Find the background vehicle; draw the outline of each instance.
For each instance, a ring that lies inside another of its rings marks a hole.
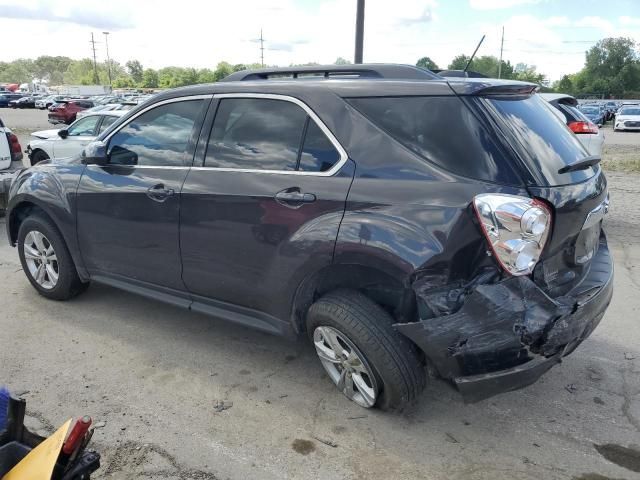
[[[10,102],[22,98],[23,96],[22,94],[8,93],[2,93],[4,94],[0,94],[0,107],[8,107]]]
[[[93,114],[77,120],[68,127],[60,130],[56,129],[35,132],[31,134],[35,139],[31,140],[27,148],[28,159],[25,159],[25,166],[30,166],[51,158],[62,158],[80,154],[83,148],[125,113],[125,111],[106,111]]]
[[[49,107],[48,122],[54,124],[62,123],[71,124],[76,120],[76,116],[78,112],[85,110],[94,106],[93,102],[86,100],[63,100]]]
[[[76,118],[79,119],[92,114],[105,112],[110,111],[127,111],[131,109],[138,104],[134,103],[108,103],[106,104],[101,104],[83,111],[77,112]]]
[[[36,98],[32,96],[26,96],[9,102],[9,108],[22,109],[28,108],[30,109],[35,108],[35,104]]]
[[[0,211],[3,211],[7,203],[7,196],[12,179],[15,171],[21,167],[22,153],[22,149],[17,136],[7,127],[4,124],[0,118]]]
[[[598,105],[594,104],[585,104],[579,106],[579,109],[588,119],[599,127],[601,127],[605,122],[605,114],[603,108]]]
[[[426,384],[425,363],[454,384],[469,401],[529,385],[579,345],[595,329],[611,299],[613,269],[601,222],[608,207],[607,180],[596,162],[529,83],[490,79],[448,79],[409,65],[348,65],[234,72],[225,81],[164,92],[126,114],[83,150],[82,157],[42,163],[21,172],[12,184],[7,224],[10,242],[17,247],[24,272],[35,289],[46,298],[65,300],[81,292],[89,281],[105,283],[276,334],[309,337],[328,376],[345,395],[360,406],[396,410],[415,400]]]
[[[47,109],[53,104],[63,100],[66,97],[59,95],[50,95],[36,100],[35,107],[39,109]]]
[[[613,124],[614,131],[623,130],[640,130],[640,105],[626,105],[621,108],[616,115],[614,121],[614,126]]]
[[[577,137],[588,152],[592,155],[601,156],[604,142],[604,134],[600,128],[590,120],[577,108],[578,102],[574,97],[564,94],[544,93],[539,95],[549,103],[560,114],[562,119]]]

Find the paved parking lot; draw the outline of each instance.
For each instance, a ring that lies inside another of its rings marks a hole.
[[[308,342],[293,343],[97,285],[75,300],[64,303],[50,302],[37,295],[24,276],[15,250],[0,240],[0,378],[28,400],[30,425],[45,433],[78,413],[92,414],[99,427],[93,439],[103,455],[103,466],[96,478],[211,479],[351,478],[436,479],[640,479],[640,260],[640,174],[609,173],[612,208],[606,226],[616,263],[615,293],[612,304],[597,331],[573,354],[532,387],[467,406],[445,382],[433,380],[417,406],[399,416],[361,409],[335,392]],[[25,140],[30,130],[47,128],[46,112],[0,110],[0,117]],[[619,136],[640,146],[640,135],[607,132],[607,145]],[[231,407],[220,412],[214,407],[221,402]]]

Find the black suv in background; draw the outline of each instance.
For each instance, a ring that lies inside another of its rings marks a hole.
[[[597,163],[536,94],[534,84],[486,79],[445,79],[426,70],[400,65],[357,65],[235,72],[223,82],[170,90],[126,114],[84,150],[82,158],[45,162],[23,171],[12,184],[7,222],[9,241],[17,247],[26,276],[39,294],[62,301],[79,293],[93,280],[268,332],[294,337],[306,332],[330,378],[347,397],[362,406],[398,410],[415,399],[426,385],[425,365],[455,384],[466,400],[473,401],[530,384],[586,338],[600,321],[612,297],[612,262],[601,225],[609,204],[605,177]]]

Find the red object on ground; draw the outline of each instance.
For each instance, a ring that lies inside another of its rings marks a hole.
[[[92,423],[91,417],[85,415],[85,416],[78,418],[71,431],[68,437],[63,446],[62,451],[65,455],[71,455],[75,450],[79,446],[83,440],[88,430]]]

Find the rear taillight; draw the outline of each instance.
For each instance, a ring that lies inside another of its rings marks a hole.
[[[576,134],[597,134],[599,131],[598,126],[591,122],[579,121],[571,122],[567,126]]]
[[[532,272],[541,255],[551,227],[552,214],[549,208],[541,201],[525,197],[502,194],[479,194],[474,199],[474,207],[483,232],[495,257],[504,270],[513,275],[526,275]]]
[[[21,153],[21,145],[20,145],[18,137],[14,134],[13,133],[9,133],[8,135],[8,139],[10,144],[12,154],[13,153]]]

